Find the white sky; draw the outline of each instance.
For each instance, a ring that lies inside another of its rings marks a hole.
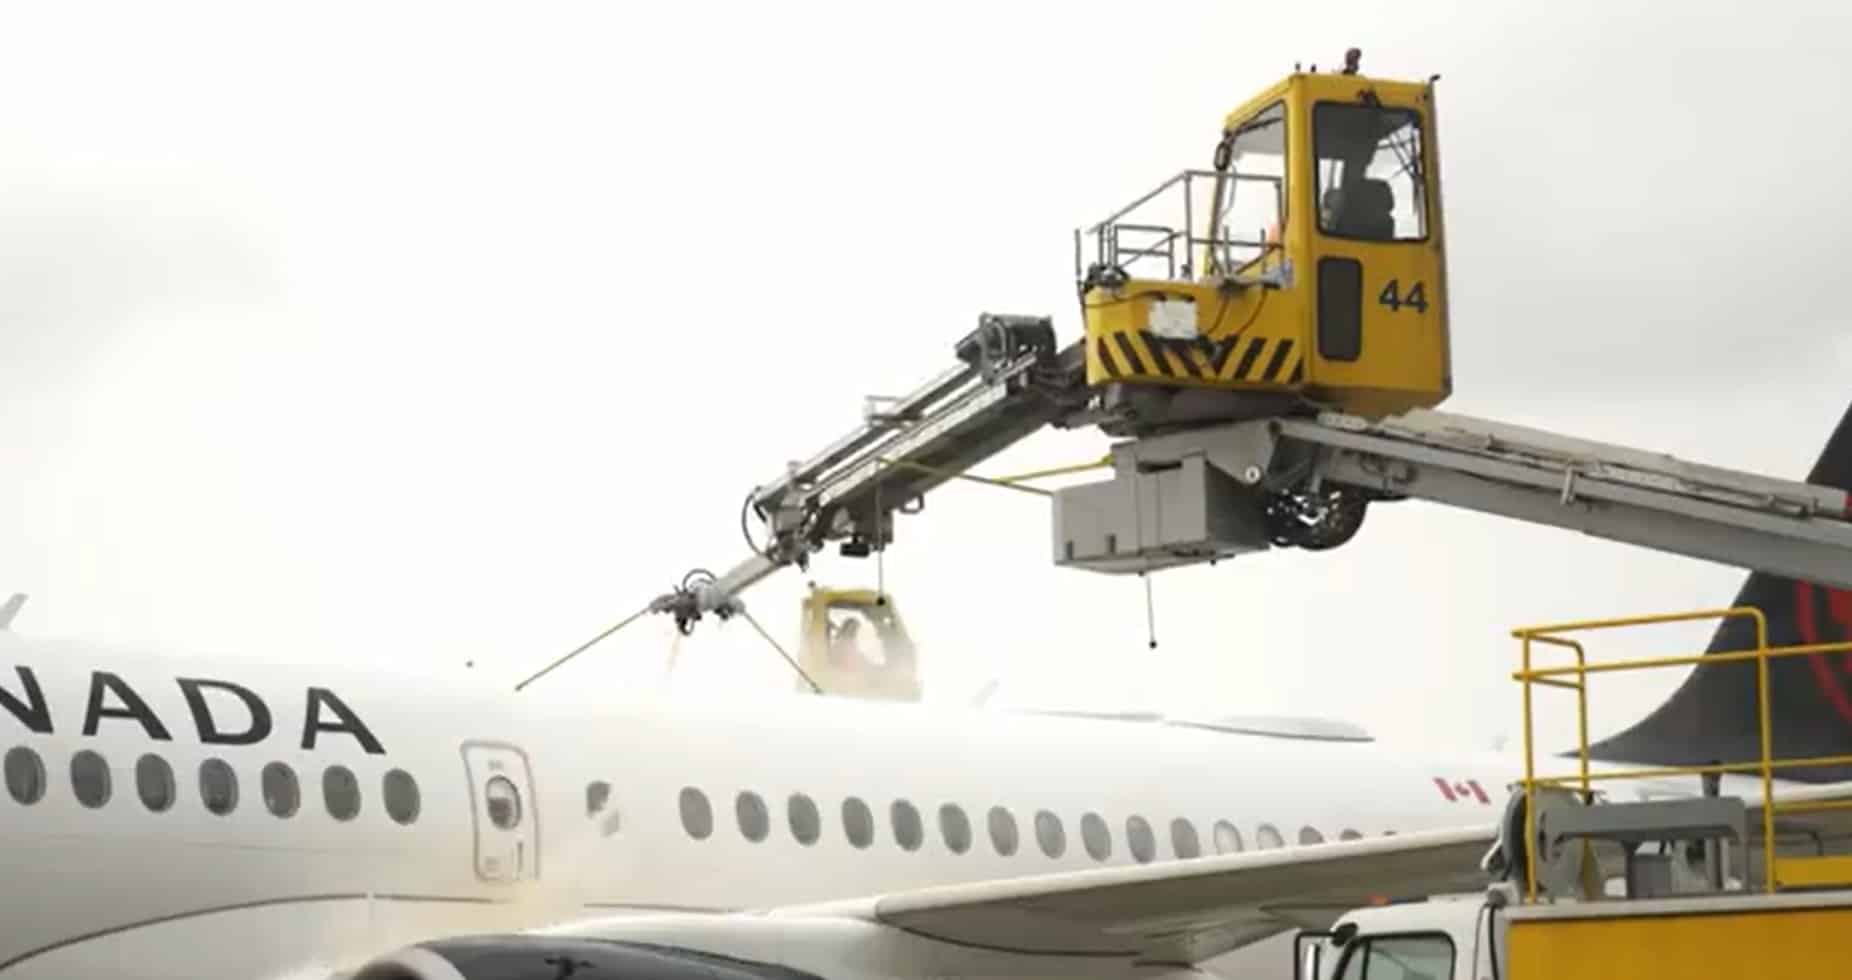
[[[1852,90],[1852,14],[1845,5],[1623,3],[1043,4],[314,4],[44,4],[0,14],[0,493],[0,591],[32,592],[23,629],[242,656],[416,666],[512,681],[662,590],[691,565],[725,566],[744,554],[735,519],[742,494],[855,422],[864,393],[898,393],[944,365],[981,310],[1053,314],[1064,339],[1077,335],[1068,232],[1209,155],[1223,113],[1301,61],[1331,65],[1354,43],[1376,75],[1439,74],[1457,391],[1448,408],[1775,474],[1801,476],[1852,392],[1843,264],[1852,247],[1845,93]],[[1156,578],[1160,648],[1146,650],[1140,584],[1052,568],[1045,503],[959,485],[904,522],[886,574],[925,649],[931,690],[955,698],[998,676],[1010,697],[1125,700],[1350,717],[1392,738],[1482,742],[1515,730],[1509,628],[1523,622],[1718,604],[1734,595],[1736,571],[1413,503],[1376,509],[1356,543],[1334,554],[1272,554]],[[789,685],[782,666],[742,624],[685,642],[676,686],[746,694]],[[670,627],[650,621],[551,684],[658,685]],[[1047,434],[989,464],[995,473],[1097,456],[1103,436]],[[1668,676],[1596,690],[1598,729],[1647,710],[1676,680]],[[801,576],[787,573],[749,599],[780,639],[794,640]],[[824,555],[818,579],[870,584],[874,567]]]

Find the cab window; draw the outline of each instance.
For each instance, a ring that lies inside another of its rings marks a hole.
[[[1414,241],[1426,239],[1426,207],[1420,117],[1414,110],[1366,104],[1321,103],[1314,107],[1313,124],[1320,229],[1325,235],[1369,241]]]
[[[1446,980],[1453,975],[1454,948],[1449,938],[1437,934],[1368,937],[1361,939],[1346,947],[1343,960],[1335,977],[1339,980]]]
[[[1206,271],[1212,274],[1229,274],[1248,265],[1278,245],[1285,212],[1286,117],[1284,103],[1275,103],[1247,120],[1225,131],[1215,153],[1216,178],[1210,211],[1210,224],[1202,238],[1211,243]]]

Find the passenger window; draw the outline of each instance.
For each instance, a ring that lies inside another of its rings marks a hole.
[[[1153,860],[1156,854],[1156,847],[1154,834],[1149,824],[1143,817],[1135,815],[1128,818],[1126,828],[1128,848],[1138,863],[1147,863]]]
[[[872,844],[874,836],[874,823],[871,810],[863,800],[851,796],[842,803],[841,814],[846,836],[851,845],[859,849],[865,849]]]
[[[4,757],[4,776],[8,792],[15,802],[22,805],[34,805],[43,798],[47,782],[45,768],[39,755],[32,749],[21,746],[9,750]]]
[[[740,831],[747,840],[755,843],[763,841],[769,835],[769,814],[765,803],[758,794],[748,791],[742,791],[736,797],[736,817]]]
[[[923,824],[919,812],[911,803],[904,800],[897,800],[891,806],[891,819],[896,842],[906,851],[916,851],[923,843]]]
[[[697,840],[705,840],[711,835],[713,828],[713,816],[711,806],[705,794],[694,787],[685,787],[679,792],[678,807],[683,827],[690,837]]]
[[[1298,842],[1302,845],[1312,845],[1324,843],[1325,839],[1318,830],[1308,825],[1301,828],[1298,835]]]
[[[385,809],[392,820],[401,825],[409,825],[417,819],[421,809],[421,794],[414,778],[404,770],[395,768],[388,771],[383,778],[382,793]]]
[[[1367,938],[1348,947],[1338,973],[1342,980],[1442,980],[1454,974],[1454,950],[1451,941],[1443,935],[1400,935]]]
[[[1097,813],[1089,812],[1083,815],[1080,825],[1083,845],[1090,856],[1097,861],[1105,861],[1110,857],[1112,849],[1110,833],[1106,823]]]
[[[97,753],[90,750],[81,750],[74,755],[71,762],[71,777],[74,795],[83,806],[94,809],[106,804],[111,794],[111,780],[107,762]]]
[[[1176,818],[1171,825],[1171,836],[1174,854],[1180,859],[1189,859],[1198,857],[1202,854],[1202,850],[1198,832],[1191,822],[1183,818]]]
[[[164,812],[172,806],[176,798],[175,778],[171,766],[160,756],[151,753],[144,755],[137,761],[136,778],[138,794],[145,807],[152,812]]]
[[[1212,838],[1215,849],[1218,854],[1240,853],[1246,849],[1242,836],[1237,828],[1227,820],[1217,820],[1212,829]]]
[[[238,799],[238,786],[235,772],[227,762],[218,758],[210,758],[201,763],[199,777],[202,803],[209,812],[222,816],[231,814],[235,810]]]
[[[1351,841],[1363,839],[1363,835],[1359,832],[1353,829],[1346,828],[1341,831],[1339,837],[1340,841]]]
[[[513,782],[505,776],[496,775],[490,778],[484,786],[484,797],[489,820],[497,829],[512,830],[519,826],[523,819],[522,801],[519,791]]]
[[[1034,822],[1038,843],[1043,853],[1050,858],[1059,858],[1065,853],[1065,829],[1058,816],[1047,810],[1037,811]]]
[[[324,801],[327,812],[337,821],[349,821],[358,815],[361,803],[358,782],[353,772],[344,766],[334,765],[325,769],[322,781]],[[490,793],[490,812],[494,813],[493,793]],[[502,777],[494,777],[505,782]]]
[[[1269,824],[1261,824],[1256,831],[1256,839],[1257,849],[1264,850],[1276,849],[1284,846],[1284,840],[1278,829]]]
[[[954,804],[947,803],[941,806],[938,814],[942,837],[947,848],[955,854],[962,854],[968,851],[972,842],[972,832],[970,823],[964,811]]]
[[[814,845],[820,839],[820,814],[814,801],[809,797],[801,793],[792,795],[788,800],[787,813],[791,833],[798,842],[806,846]]]
[[[620,812],[612,805],[611,798],[612,787],[607,781],[593,781],[587,785],[585,793],[587,819],[602,817],[599,826],[600,835],[608,837],[618,832],[621,825]]]
[[[999,855],[1006,857],[1013,856],[1018,850],[1020,841],[1018,827],[1013,814],[1002,806],[995,806],[988,811],[987,821],[989,834],[994,848]]]
[[[267,811],[277,818],[291,818],[298,812],[300,804],[300,788],[297,776],[291,767],[281,762],[273,762],[266,765],[260,773],[260,787]]]
[[[588,817],[596,816],[608,805],[611,792],[611,785],[604,781],[593,781],[586,786],[585,796],[586,802],[586,813]]]

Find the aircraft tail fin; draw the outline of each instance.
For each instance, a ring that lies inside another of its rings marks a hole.
[[[1694,765],[1756,761],[1761,751],[1754,662],[1699,663],[1682,686],[1646,718],[1591,747],[1594,759],[1651,765]],[[1769,664],[1772,756],[1790,759],[1852,756],[1852,653],[1831,653],[1773,659]],[[1733,605],[1760,608],[1767,620],[1769,645],[1774,647],[1852,641],[1852,592],[1757,572],[1747,576]],[[1852,410],[1850,406],[1832,434],[1806,482],[1852,491]],[[1706,655],[1754,649],[1754,623],[1743,617],[1724,621],[1710,640]],[[1852,780],[1852,765],[1778,770],[1779,778],[1816,782]]]

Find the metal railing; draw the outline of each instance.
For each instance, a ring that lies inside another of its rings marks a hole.
[[[1852,755],[1781,759],[1772,757],[1769,662],[1776,658],[1852,652],[1852,642],[1821,643],[1772,648],[1767,645],[1767,621],[1760,609],[1749,606],[1678,613],[1563,623],[1517,629],[1511,634],[1521,642],[1521,669],[1512,676],[1523,685],[1524,786],[1526,810],[1527,899],[1537,898],[1536,795],[1538,787],[1576,785],[1585,804],[1591,802],[1593,782],[1644,779],[1683,775],[1757,774],[1761,781],[1764,890],[1776,891],[1775,820],[1778,811],[1787,814],[1852,809],[1852,799],[1776,804],[1771,790],[1776,771],[1789,768],[1852,765]],[[1587,686],[1591,674],[1752,661],[1756,664],[1759,760],[1750,762],[1590,771]],[[1755,646],[1748,650],[1690,656],[1661,657],[1589,664],[1582,642],[1561,635],[1635,626],[1748,618],[1755,626]],[[1573,776],[1538,777],[1535,770],[1533,684],[1572,690],[1577,694],[1578,770]],[[1576,661],[1572,666],[1533,668],[1534,644],[1572,650]]]
[[[1209,257],[1221,253],[1219,265],[1229,271],[1250,264],[1283,246],[1269,237],[1268,228],[1255,229],[1255,239],[1235,238],[1226,226],[1216,227],[1216,216],[1209,214],[1215,182],[1228,181],[1231,199],[1239,196],[1243,184],[1262,184],[1272,192],[1274,225],[1284,222],[1283,177],[1185,169],[1100,222],[1074,231],[1074,259],[1076,282],[1087,282],[1089,270],[1117,270],[1133,277],[1156,264],[1163,268],[1163,275],[1148,274],[1141,277],[1183,281],[1194,279],[1198,249]],[[1212,187],[1207,195],[1194,186],[1197,181],[1208,181]],[[1092,239],[1092,263],[1087,262],[1087,240]],[[1165,206],[1172,208],[1167,215],[1151,216]],[[1244,258],[1235,258],[1237,249]],[[1181,216],[1175,211],[1180,202]]]

